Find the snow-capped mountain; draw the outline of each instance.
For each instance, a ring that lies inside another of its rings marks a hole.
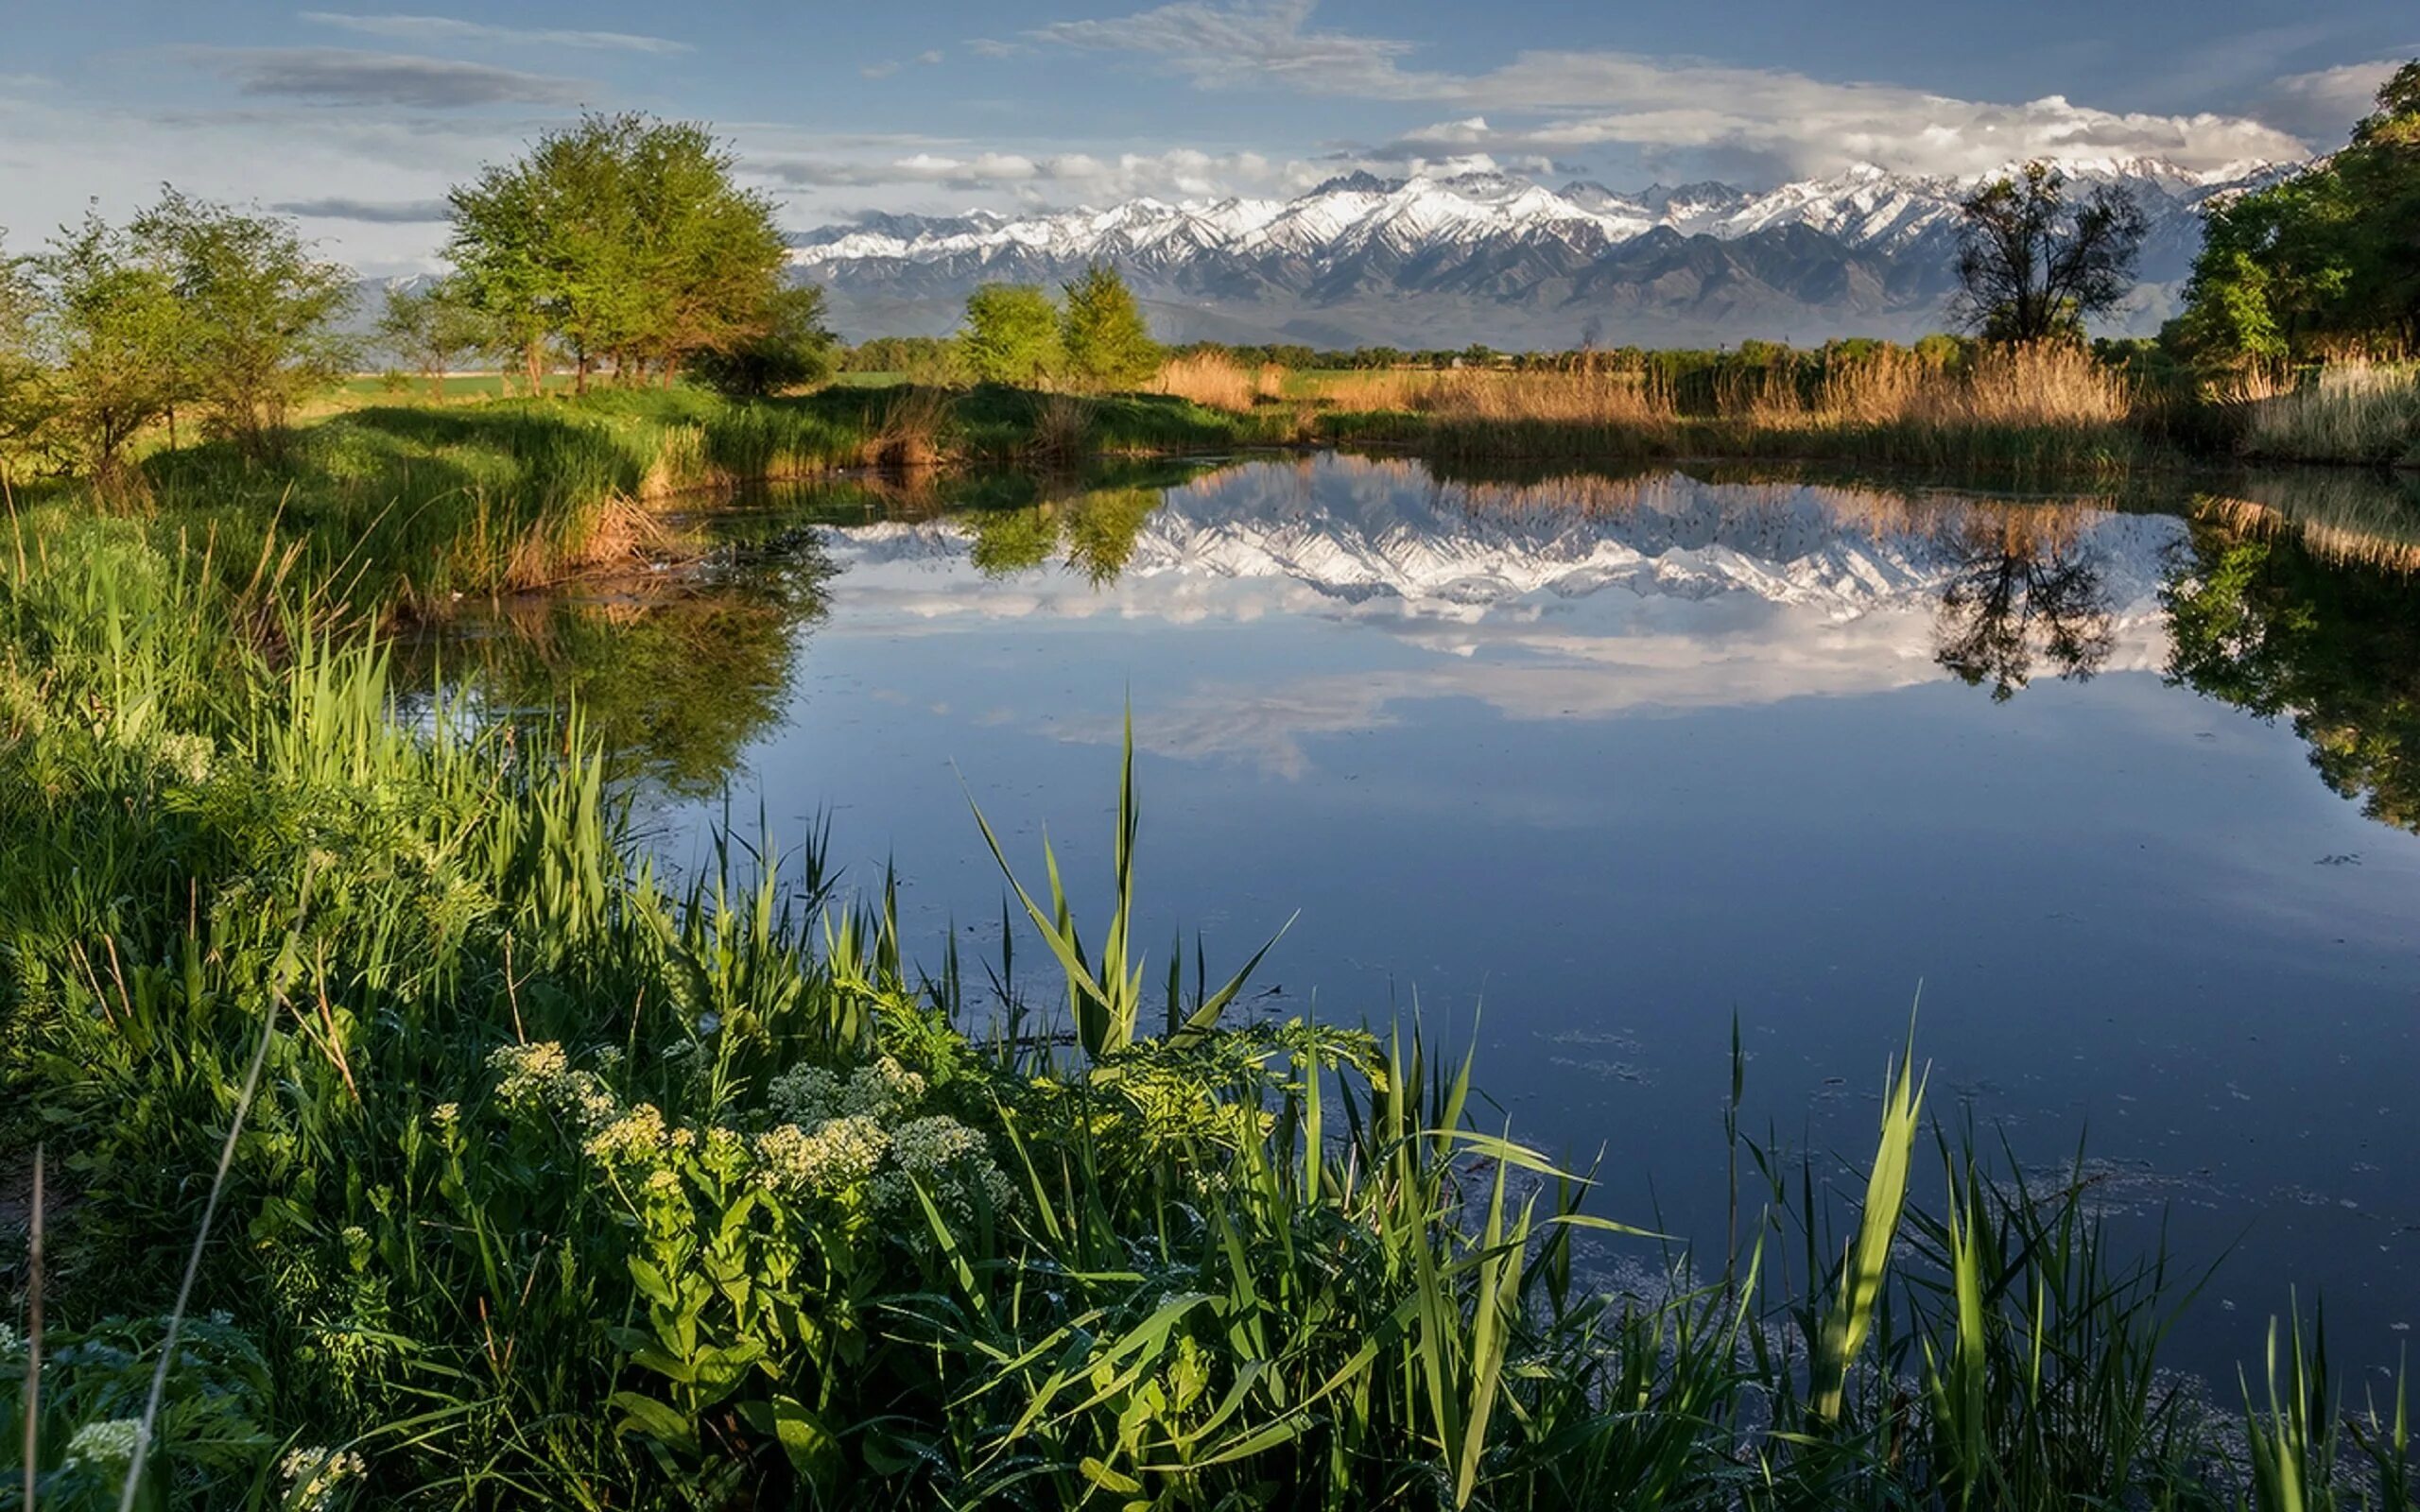
[[[1476,340],[1505,347],[1731,341],[1752,336],[1808,341],[1838,335],[1908,335],[1938,328],[1950,288],[1959,199],[1972,181],[1908,177],[1866,165],[1758,193],[1713,182],[1623,193],[1583,181],[1555,189],[1501,172],[1386,180],[1362,172],[1331,180],[1294,199],[1133,200],[1107,208],[1011,215],[981,211],[956,217],[877,215],[797,235],[793,254],[799,275],[829,286],[836,318],[849,336],[948,330],[966,293],[981,282],[1063,280],[1095,260],[1116,265],[1150,304],[1162,335],[1169,338],[1284,339],[1324,345],[1453,346]],[[2273,166],[2201,176],[2154,161],[2131,159],[2075,171],[2079,180],[2118,181],[2135,196],[2152,224],[2141,265],[2145,289],[2125,323],[2136,329],[2157,324],[2200,240],[2199,208],[2211,198],[2274,176]]]

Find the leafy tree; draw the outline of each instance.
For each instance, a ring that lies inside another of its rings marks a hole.
[[[726,394],[752,398],[822,381],[836,369],[836,337],[823,324],[825,296],[821,286],[805,285],[781,290],[772,300],[768,328],[741,337],[726,347],[707,349],[691,361],[691,371],[701,381]]]
[[[182,384],[209,406],[217,422],[250,450],[259,450],[281,429],[295,401],[339,380],[354,363],[354,344],[335,329],[354,300],[354,277],[348,267],[315,256],[291,221],[196,199],[172,189],[132,222],[131,236],[164,268],[181,321],[177,350]]]
[[[2204,245],[2187,285],[2184,311],[2165,335],[2206,370],[2285,359],[2344,346],[2420,344],[2420,60],[2400,68],[2377,94],[2377,110],[2355,127],[2350,143],[2332,157],[2270,187],[2224,200],[2207,214]]]
[[[541,389],[566,274],[551,243],[551,227],[557,218],[546,202],[545,189],[529,162],[484,166],[474,184],[455,186],[449,193],[453,227],[446,251],[464,299],[488,323],[496,339],[516,353],[531,394]]]
[[[12,464],[37,441],[47,408],[44,376],[37,353],[39,297],[26,261],[8,255],[4,240],[0,242],[0,482],[8,479]]]
[[[498,344],[494,324],[465,298],[460,284],[447,279],[390,292],[375,326],[379,337],[394,354],[429,382],[432,397],[441,397],[443,375],[467,360],[494,349]]]
[[[453,190],[454,233],[448,249],[474,303],[514,333],[535,388],[549,338],[568,348],[581,389],[598,362],[610,360],[626,379],[651,364],[666,382],[693,354],[710,348],[728,348],[773,328],[786,253],[769,198],[735,185],[733,154],[701,125],[662,122],[642,114],[588,114],[571,128],[545,133],[517,163],[484,167],[476,182]]]
[[[2050,163],[2031,162],[2015,176],[1986,183],[1964,198],[1957,270],[1962,285],[1961,302],[1966,322],[1988,339],[2018,343],[2082,335],[2083,321],[2116,306],[2134,286],[2135,265],[2148,224],[2130,195],[2115,184],[2098,184],[2079,201],[2070,201],[2066,173]]]
[[[1040,387],[1056,378],[1065,367],[1059,312],[1046,290],[1028,285],[985,284],[968,298],[965,318],[959,340],[965,367],[975,381]]]
[[[788,253],[769,197],[738,187],[732,177],[736,157],[700,125],[639,121],[631,127],[629,171],[631,180],[636,272],[646,301],[631,346],[616,352],[617,364],[628,367],[630,358],[654,363],[666,383],[694,353],[735,350],[760,338],[786,344],[794,383],[829,371],[830,335],[822,329],[822,292],[802,295],[783,282]],[[797,366],[809,359],[818,370],[807,373]]]
[[[1165,354],[1152,338],[1132,295],[1115,268],[1097,262],[1076,280],[1064,285],[1066,301],[1061,335],[1068,369],[1079,380],[1098,387],[1130,387],[1143,383],[1157,371]]]
[[[187,325],[169,273],[157,260],[145,254],[126,229],[112,226],[90,210],[80,224],[61,230],[30,264],[42,305],[39,328],[40,350],[50,371],[47,442],[61,463],[107,487],[123,478],[127,444],[145,427],[167,414],[186,369]]]

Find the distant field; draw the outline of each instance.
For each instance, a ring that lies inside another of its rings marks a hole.
[[[340,389],[346,395],[383,400],[399,395],[424,399],[430,397],[430,381],[417,375],[406,375],[400,387],[387,374],[359,374],[345,381]],[[504,392],[498,374],[491,373],[452,373],[437,381],[443,398],[494,398]],[[568,390],[574,383],[571,374],[550,374],[544,384],[547,391]],[[516,373],[511,388],[515,394],[523,391],[524,386]]]

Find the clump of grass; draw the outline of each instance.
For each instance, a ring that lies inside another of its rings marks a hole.
[[[1278,400],[1285,393],[1285,369],[1270,363],[1249,370],[1220,352],[1206,351],[1171,358],[1162,366],[1151,385],[1151,391],[1184,399],[1204,407],[1247,414],[1265,401]]]
[[[2354,359],[2329,364],[2298,387],[2248,401],[2243,450],[2249,455],[2280,460],[2379,464],[2420,461],[2420,368]]]

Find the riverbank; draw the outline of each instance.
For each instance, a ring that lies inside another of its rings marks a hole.
[[[2376,460],[2401,423],[2402,389],[2381,380],[2340,402],[2313,392],[2273,396],[2229,419],[2183,421],[2138,408],[2088,358],[2037,354],[1948,377],[1893,367],[1818,387],[1745,389],[1712,415],[1688,414],[1637,373],[1374,373],[1288,395],[1283,384],[1229,391],[1233,408],[1173,393],[1094,395],[844,385],[792,398],[739,403],[692,389],[602,389],[581,397],[366,403],[292,427],[264,453],[221,442],[152,452],[102,504],[167,520],[211,539],[220,566],[256,572],[264,562],[316,582],[346,584],[349,598],[421,608],[678,558],[684,549],[654,507],[681,492],[875,467],[904,472],[952,463],[1058,468],[1104,457],[1178,457],[1257,448],[1337,447],[1484,469],[1718,459],[1926,470],[2016,488],[2110,487],[2131,474],[2204,467],[2250,452],[2270,457],[2336,452]]]

